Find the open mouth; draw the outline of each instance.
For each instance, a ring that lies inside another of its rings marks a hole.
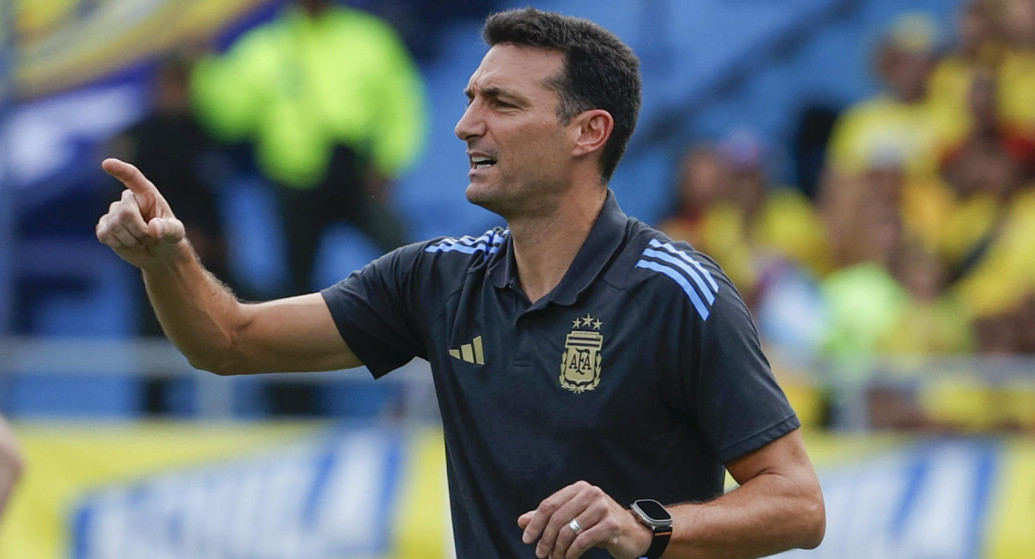
[[[487,157],[479,156],[471,156],[470,159],[471,168],[476,170],[481,169],[485,169],[493,166],[496,164],[496,160]]]

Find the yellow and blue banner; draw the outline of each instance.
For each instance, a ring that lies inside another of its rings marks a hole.
[[[29,462],[27,472],[0,527],[0,557],[43,559],[222,558],[287,559],[435,559],[452,557],[443,445],[440,429],[358,424],[257,422],[237,424],[165,423],[94,425],[22,424],[17,430]],[[1035,554],[1035,441],[1029,438],[945,438],[807,433],[807,444],[823,483],[828,515],[827,538],[817,550],[787,552],[783,557],[854,559],[1030,559]]]
[[[376,427],[347,428],[323,424],[159,424],[95,426],[51,425],[25,426],[18,429],[29,467],[0,528],[0,557],[99,559],[132,558],[304,558],[311,559],[448,557],[451,549],[443,451],[439,430]]]

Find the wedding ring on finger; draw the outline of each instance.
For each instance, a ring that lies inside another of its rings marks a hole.
[[[577,519],[573,519],[568,524],[569,528],[573,531],[577,537],[583,530]]]

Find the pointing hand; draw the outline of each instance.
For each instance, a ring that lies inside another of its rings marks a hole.
[[[126,186],[120,199],[111,204],[107,213],[100,218],[96,227],[96,235],[99,240],[113,249],[120,257],[137,267],[143,269],[157,265],[165,255],[171,254],[171,249],[185,239],[185,231],[183,223],[175,217],[166,201],[158,190],[135,166],[116,159],[106,159],[102,164],[102,168]]]

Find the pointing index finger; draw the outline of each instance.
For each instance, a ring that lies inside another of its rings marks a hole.
[[[155,185],[145,177],[141,171],[133,165],[115,158],[108,158],[103,161],[101,165],[104,170],[124,184],[136,197],[141,210],[147,213],[153,210],[157,206],[161,208],[159,202],[164,200]]]
[[[124,184],[132,191],[136,194],[142,194],[155,189],[154,185],[148,181],[140,171],[134,166],[115,158],[108,158],[103,161],[101,165],[104,170]]]
[[[133,165],[115,158],[108,158],[103,161],[101,165],[104,170],[124,184],[130,190],[135,194],[153,195],[157,190],[155,186]]]

